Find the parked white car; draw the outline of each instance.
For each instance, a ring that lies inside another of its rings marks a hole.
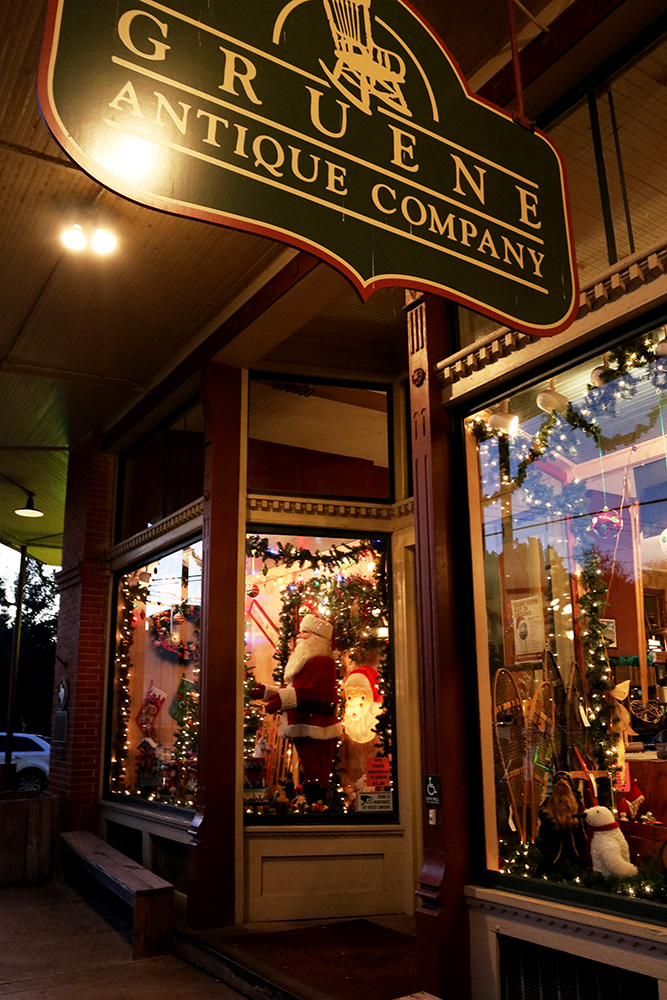
[[[17,773],[17,788],[21,791],[30,791],[43,792],[48,785],[49,775],[50,745],[48,739],[37,735],[21,733],[17,733],[13,735],[12,748],[12,763],[16,763]],[[6,733],[2,732],[0,736],[0,760],[4,762],[4,756],[6,745]]]

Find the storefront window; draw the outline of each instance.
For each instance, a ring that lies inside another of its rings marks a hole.
[[[246,822],[383,821],[395,819],[396,807],[392,674],[391,670],[386,545],[383,539],[251,534],[247,536],[245,660],[243,664],[244,708],[244,808]]]
[[[248,489],[252,492],[272,492],[311,496],[350,497],[389,501],[392,495],[390,442],[391,398],[389,391],[382,387],[365,388],[352,385],[338,385],[287,381],[274,378],[251,378],[249,396]]]
[[[121,540],[132,536],[200,498],[203,492],[204,456],[204,422],[202,404],[196,403],[123,454],[120,467],[117,539]]]
[[[477,445],[471,485],[481,520],[473,516],[473,546],[478,546],[476,614],[481,681],[485,820],[488,868],[667,903],[663,862],[667,847],[667,452],[667,341],[663,328],[652,331],[468,419],[468,431]]]
[[[111,737],[110,792],[192,809],[197,786],[199,669],[202,543],[198,541],[120,576],[118,584]]]

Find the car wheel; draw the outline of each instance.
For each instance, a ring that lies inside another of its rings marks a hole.
[[[17,773],[17,790],[27,792],[37,792],[41,793],[45,790],[47,783],[47,779],[44,773],[36,768],[26,768]]]

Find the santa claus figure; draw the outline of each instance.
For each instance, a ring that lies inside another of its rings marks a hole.
[[[343,731],[337,716],[338,697],[335,659],[331,656],[333,627],[331,623],[312,614],[306,614],[302,619],[294,650],[287,663],[284,676],[286,685],[278,688],[260,685],[251,692],[251,697],[265,701],[267,713],[282,712],[280,735],[291,739],[298,754],[303,774],[303,791],[308,802],[313,803],[325,797],[331,776],[335,746]]]

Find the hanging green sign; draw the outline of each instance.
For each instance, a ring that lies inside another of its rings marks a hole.
[[[173,6],[146,0],[91,4],[89,0],[50,0],[39,82],[40,103],[49,128],[71,157],[104,185],[145,205],[266,235],[313,252],[347,274],[365,299],[378,287],[394,285],[435,291],[524,331],[547,336],[566,328],[577,309],[578,295],[564,167],[548,137],[514,122],[510,116],[471,94],[450,54],[406,0],[175,0]]]

